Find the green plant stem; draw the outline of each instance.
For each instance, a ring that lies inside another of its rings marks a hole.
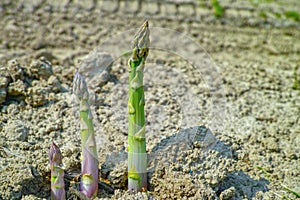
[[[300,193],[297,192],[293,190],[282,184],[282,187],[286,190],[294,195],[298,198],[300,198]]]
[[[211,4],[213,8],[213,12],[215,16],[219,18],[223,16],[224,14],[224,10],[222,6],[220,4],[218,0],[211,0]]]
[[[148,47],[150,42],[149,35],[148,22],[146,21],[140,29],[136,35],[133,42],[133,49],[132,56],[129,60],[129,89],[128,112],[129,112],[128,119],[129,120],[128,127],[128,189],[131,193],[143,191],[147,191],[147,156],[146,149],[145,126],[145,120],[144,107],[145,103],[143,81],[143,74],[145,62],[149,51]]]
[[[300,80],[298,80],[297,72],[298,68],[296,67],[295,66],[294,75],[294,83],[292,88],[295,90],[297,90],[299,87],[299,82]]]

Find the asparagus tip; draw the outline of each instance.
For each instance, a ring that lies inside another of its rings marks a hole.
[[[146,20],[134,37],[133,44],[133,52],[132,57],[131,59],[135,61],[140,59],[141,58],[147,59],[145,58],[147,57],[149,50],[150,41],[149,37],[150,33],[148,21]]]
[[[79,72],[77,69],[76,71],[73,82],[73,94],[75,94],[79,99],[83,98],[81,99],[88,99],[88,91],[86,82],[84,78]]]
[[[57,145],[53,142],[52,143],[50,147],[49,153],[50,163],[52,164],[56,163],[54,164],[59,165],[62,163],[62,157],[61,152]]]
[[[143,25],[142,27],[144,28],[148,28],[149,24],[148,26],[148,20],[146,20]]]

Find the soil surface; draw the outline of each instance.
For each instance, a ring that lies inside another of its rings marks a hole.
[[[48,151],[53,140],[60,147],[63,157],[67,198],[76,199],[80,179],[81,157],[81,143],[79,134],[78,107],[72,96],[72,84],[74,72],[78,69],[85,75],[90,91],[90,101],[94,118],[99,162],[99,191],[96,199],[281,199],[285,198],[296,199],[300,191],[300,20],[300,4],[299,0],[281,1],[260,0],[246,1],[221,1],[221,16],[216,13],[220,8],[209,1],[162,1],[161,5],[153,1],[138,3],[131,1],[102,1],[57,0],[53,1],[39,0],[1,0],[0,6],[0,199],[48,199],[50,195],[50,173]],[[148,154],[148,192],[131,195],[127,192],[127,124],[128,60],[130,56],[131,41],[137,29],[145,19],[149,20],[151,45],[144,72],[147,150]]]

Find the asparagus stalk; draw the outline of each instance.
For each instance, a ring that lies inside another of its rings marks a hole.
[[[147,190],[147,155],[146,150],[145,127],[145,122],[144,107],[145,103],[143,81],[143,74],[145,62],[149,51],[149,43],[150,45],[148,22],[146,21],[139,30],[135,36],[133,42],[133,48],[132,55],[128,62],[129,66],[129,82],[128,119],[129,122],[128,127],[128,189],[131,193],[143,191]]]
[[[62,161],[62,156],[60,150],[55,144],[56,143],[52,143],[52,144],[49,151],[50,164],[51,172],[51,200],[66,200],[65,191],[64,176],[64,172],[62,168],[61,169]]]
[[[89,95],[86,83],[84,79],[77,70],[74,78],[73,87],[73,92],[78,99],[80,103],[79,109],[80,123],[80,129],[82,145],[82,174],[80,186],[80,190],[83,194],[89,198],[91,198],[97,195],[98,187],[98,160],[96,146],[94,130],[93,123],[92,119],[93,119],[92,115],[88,101]]]

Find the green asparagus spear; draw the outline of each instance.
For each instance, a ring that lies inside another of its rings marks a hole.
[[[98,161],[96,145],[95,138],[93,123],[92,119],[92,115],[88,101],[89,95],[86,83],[83,77],[77,71],[74,78],[73,89],[73,93],[76,95],[80,102],[80,123],[82,147],[82,174],[80,186],[80,191],[89,198],[93,197],[97,195],[98,185]]]
[[[144,108],[145,102],[143,82],[143,73],[144,69],[145,61],[148,55],[150,42],[149,37],[150,31],[149,33],[148,22],[147,20],[142,26],[135,36],[133,42],[133,48],[132,55],[128,62],[130,75],[129,76],[129,90],[128,113],[129,111],[128,120],[129,121],[128,128],[128,189],[131,193],[143,191],[147,190],[147,155],[146,150],[145,127],[145,121]]]

